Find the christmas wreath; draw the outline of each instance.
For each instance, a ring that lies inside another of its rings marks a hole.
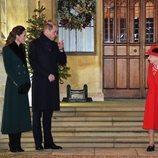
[[[92,19],[94,19],[96,11],[96,0],[62,0],[58,0],[58,8],[59,24],[67,29],[77,29],[81,30],[83,28],[87,27],[90,23]]]

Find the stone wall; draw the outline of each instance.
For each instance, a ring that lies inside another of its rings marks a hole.
[[[0,76],[0,128],[1,128],[2,114],[3,108],[3,104],[4,92],[5,86],[6,74],[4,69],[2,55],[0,50],[0,73],[1,71]],[[1,133],[0,131],[0,135],[1,137]]]

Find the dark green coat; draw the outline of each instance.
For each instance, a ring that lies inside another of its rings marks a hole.
[[[29,104],[28,97],[28,93],[24,94],[19,94],[18,91],[19,86],[23,84],[23,83],[30,82],[28,70],[26,64],[17,56],[15,52],[18,47],[15,43],[14,45],[15,51],[14,51],[8,46],[4,47],[3,50],[3,56],[4,64],[7,75],[6,85],[5,90],[4,103],[2,121],[2,129],[1,127],[2,134],[15,133],[27,131],[31,130],[31,122]],[[17,51],[20,53],[18,49]],[[25,53],[24,50],[23,53]]]

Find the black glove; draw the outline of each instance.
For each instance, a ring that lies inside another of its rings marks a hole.
[[[29,90],[31,86],[31,84],[26,82],[26,83],[23,84],[18,87],[18,93],[20,94],[24,94],[28,93]]]

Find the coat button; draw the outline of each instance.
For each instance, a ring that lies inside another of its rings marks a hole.
[[[18,65],[18,69],[20,66],[21,65]]]
[[[18,75],[21,75],[21,72],[18,72]]]

